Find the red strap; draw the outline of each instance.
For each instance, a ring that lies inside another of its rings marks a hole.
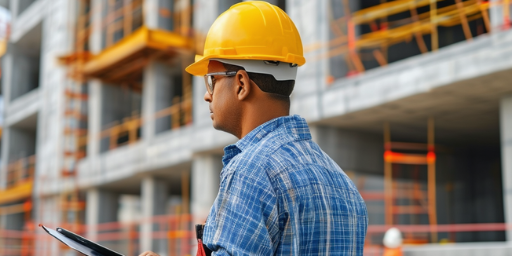
[[[198,239],[198,247],[196,256],[206,256],[203,246],[202,240],[200,239]]]

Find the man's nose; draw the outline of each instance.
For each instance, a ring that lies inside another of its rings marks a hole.
[[[212,97],[211,97],[212,95],[207,92],[209,91],[205,92],[204,99],[205,101],[210,103],[212,101]]]

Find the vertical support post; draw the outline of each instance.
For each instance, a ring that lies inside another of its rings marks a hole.
[[[101,223],[110,222],[116,221],[117,217],[118,203],[118,195],[114,193],[98,190],[100,189],[90,189],[87,193],[86,223],[88,228],[87,231],[87,237],[94,241],[97,240],[98,230],[97,225]]]
[[[387,66],[388,63],[387,62],[386,58],[382,52],[381,50],[374,49],[373,54],[375,58],[381,67],[382,66]]]
[[[185,68],[188,62],[188,56],[184,56],[180,59],[182,59],[182,82],[183,80],[182,88],[183,94],[182,103],[183,119],[184,125],[188,125],[188,124],[192,123],[192,109],[193,105],[192,82],[192,76],[185,71]]]
[[[490,19],[486,7],[484,10],[483,6],[482,8],[483,2],[482,0],[478,0],[477,2],[479,7],[481,11],[481,12],[484,22],[487,33],[490,33],[492,29],[491,26]]]
[[[153,240],[153,233],[156,226],[153,222],[153,217],[157,215],[162,215],[166,213],[167,207],[168,189],[167,185],[164,181],[156,179],[155,177],[147,177],[142,180],[141,189],[141,200],[143,220],[140,230],[141,230],[139,239],[140,241],[140,251],[157,250],[162,250],[158,240]],[[156,251],[161,254],[164,251]]]
[[[381,52],[384,59],[387,64],[388,61],[388,48],[389,48],[387,43],[383,43],[381,46]],[[388,20],[387,16],[380,19],[380,27],[379,29],[383,30],[387,30],[389,25],[388,24],[387,20]],[[384,4],[387,0],[380,0],[380,4]]]
[[[114,42],[115,24],[115,19],[111,19],[115,12],[115,1],[111,0],[108,1],[107,13],[105,22],[107,23],[106,26],[106,34],[105,32],[106,40],[106,47],[107,47],[111,46]]]
[[[89,39],[90,51],[92,54],[96,54],[100,52],[105,45],[102,45],[103,29],[104,29],[103,24],[103,8],[104,0],[91,0],[91,11],[89,11],[91,20],[91,34]]]
[[[429,205],[428,209],[429,221],[431,229],[431,238],[433,243],[436,243],[438,239],[437,236],[437,220],[436,197],[436,170],[435,163],[436,165],[435,150],[435,127],[434,120],[431,116],[428,121],[428,152],[427,156],[428,170],[428,201]]]
[[[99,155],[100,151],[100,140],[101,126],[102,104],[102,86],[100,81],[94,80],[89,83],[89,93],[88,116],[88,125],[87,148],[87,154],[88,158],[94,159]]]
[[[128,255],[131,256],[135,254],[135,244],[136,236],[135,223],[134,225],[133,223],[129,225],[128,236]]]
[[[438,49],[438,40],[437,21],[437,0],[430,0],[430,20],[432,28],[430,29],[432,30],[431,35],[431,50],[433,51],[437,51]]]
[[[152,139],[155,133],[155,122],[154,113],[156,109],[155,103],[156,93],[156,88],[158,81],[158,71],[156,62],[151,61],[144,69],[142,96],[142,139],[148,141]]]
[[[13,72],[14,58],[11,48],[3,57],[1,61],[2,67],[2,92],[4,108],[5,109],[9,108],[10,101],[11,89],[13,81]],[[2,160],[0,166],[0,190],[7,188],[9,168],[8,166],[9,154],[9,150],[7,150],[12,143],[11,138],[11,128],[5,125],[2,131],[2,135],[1,146],[3,150],[0,154]]]
[[[180,31],[182,35],[186,36],[189,34],[190,28],[191,7],[190,0],[182,0],[181,18],[180,27]]]
[[[146,27],[150,29],[154,29],[158,28],[159,11],[158,0],[144,0],[143,3],[143,23]]]
[[[385,149],[384,158],[384,185],[385,207],[385,221],[386,225],[393,225],[393,202],[392,179],[392,162],[387,159],[387,154],[391,153],[391,143],[390,126],[387,121],[384,125],[384,145]]]
[[[123,36],[127,37],[126,36],[132,33],[132,13],[134,5],[134,3],[133,2],[128,0],[124,0],[123,7],[123,15],[124,13],[123,21],[123,31],[124,29]]]
[[[458,8],[459,14],[459,15],[463,29],[466,39],[466,40],[470,41],[472,40],[472,36],[471,31],[469,27],[468,21],[466,15],[464,8],[464,6],[461,0],[456,0],[457,10]]]
[[[198,155],[193,158],[191,177],[191,212],[195,219],[194,220],[195,223],[204,223],[217,194],[220,181],[220,173],[222,169],[222,160],[220,156],[219,157],[211,155]]]
[[[182,213],[186,215],[190,212],[189,209],[190,195],[189,197],[190,185],[189,187],[190,181],[190,175],[188,171],[184,171],[182,174],[181,180],[182,200]]]
[[[510,22],[511,24],[510,15],[510,0],[504,0],[503,3],[503,9],[504,25],[504,29],[506,29],[510,28]]]
[[[184,235],[191,226],[193,227],[195,225],[190,225],[189,211],[190,205],[190,172],[185,170],[182,174],[182,182],[181,186],[182,194],[182,212],[180,220],[180,234],[179,238],[181,243],[180,244],[180,255],[186,254],[185,249],[187,245],[187,237]]]
[[[357,53],[356,45],[355,24],[349,19],[347,23],[348,29],[348,40],[349,54],[353,63],[356,68],[357,72],[364,72],[365,70],[364,66],[362,62]]]
[[[417,32],[416,34],[415,32],[415,37],[417,44],[419,48],[422,53],[423,54],[429,51],[423,39],[423,35],[421,33]],[[415,2],[414,2],[411,7],[410,10],[411,16],[414,22],[418,22],[419,20],[419,19],[416,8],[417,8]]]
[[[500,126],[501,148],[502,175],[504,208],[504,219],[509,228],[512,223],[512,95],[501,98],[500,107]],[[507,241],[512,242],[512,229],[507,229],[506,234]]]

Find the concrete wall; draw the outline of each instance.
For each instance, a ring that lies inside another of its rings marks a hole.
[[[21,55],[16,57],[14,61],[14,70],[13,83],[17,85],[11,88],[10,100],[13,100],[38,87],[39,85],[39,74],[40,69],[39,62],[40,60],[39,56],[25,56]]]
[[[36,154],[36,132],[22,129],[10,128],[9,133],[9,141],[11,142],[8,149],[9,152],[7,157],[8,161],[12,161],[27,157]]]
[[[313,139],[321,148],[325,152],[346,172],[353,172],[367,174],[377,174],[382,175],[383,157],[384,149],[382,135],[346,130],[333,127],[319,126],[313,126],[311,129]]]
[[[165,200],[156,195],[166,195],[157,191],[165,189],[166,184],[156,185],[154,173],[163,169],[170,171],[181,170],[183,165],[191,166],[191,209],[201,223],[216,195],[221,164],[222,147],[236,141],[235,137],[212,129],[207,103],[203,99],[205,88],[203,78],[193,77],[193,125],[170,131],[165,130],[165,119],[144,127],[143,139],[133,145],[102,153],[96,138],[104,125],[130,115],[133,109],[139,109],[144,117],[149,117],[156,111],[167,106],[174,93],[172,73],[159,63],[153,62],[145,69],[143,94],[130,94],[131,100],[117,97],[123,93],[120,88],[107,86],[98,81],[91,81],[89,95],[89,132],[88,157],[79,163],[79,186],[88,190],[87,224],[117,220],[117,193],[109,190],[109,186],[122,180],[141,175],[146,177],[142,183],[141,197],[147,206],[144,215],[148,217],[165,212],[155,207]],[[311,123],[314,140],[346,171],[368,175],[377,175],[382,172],[382,139],[379,134],[326,126],[325,120],[341,117],[414,95],[423,94],[432,89],[487,75],[512,68],[512,31],[507,31],[477,38],[472,42],[450,46],[437,52],[415,57],[374,70],[357,77],[339,80],[329,86],[326,81],[331,65],[327,59],[314,57],[327,53],[325,48],[306,53],[307,63],[300,68],[296,87],[292,97],[292,113],[301,115]],[[56,64],[55,58],[71,51],[73,33],[67,27],[73,20],[74,1],[60,0],[38,0],[14,20],[11,43],[15,43],[38,24],[42,24],[42,42],[39,89],[16,99],[6,105],[6,125],[2,147],[19,152],[11,139],[21,134],[9,126],[35,113],[39,114],[34,148],[38,152],[37,167],[38,178],[45,181],[45,186],[36,185],[36,193],[44,192],[47,197],[36,203],[45,213],[36,220],[58,223],[60,216],[50,210],[57,208],[58,197],[50,196],[72,187],[73,183],[59,179],[62,152],[63,106],[63,91],[67,80],[64,69]],[[329,1],[287,0],[286,10],[299,29],[305,46],[317,43],[327,43],[329,39],[329,20],[324,11],[329,8]],[[199,38],[204,37],[216,16],[237,1],[213,0],[196,0],[193,26]],[[506,221],[510,220],[509,171],[506,131],[511,130],[505,125],[502,131],[502,151],[506,215]],[[15,85],[16,53],[8,52],[3,61],[6,65],[3,92],[9,95],[14,94]],[[454,189],[458,195],[454,204],[461,217],[468,208],[462,204],[471,198],[461,196],[468,190],[465,181],[457,181]],[[102,47],[99,17],[95,12],[91,42],[92,53],[98,53]],[[145,15],[147,25],[156,28],[173,26],[167,21],[158,19],[156,15]],[[175,8],[159,0],[144,1],[148,10],[158,11],[158,7]],[[494,206],[486,203],[491,194],[485,194],[475,200],[475,207],[487,208]],[[507,99],[502,102],[502,120],[508,120]],[[158,250],[160,246],[143,239],[144,248]],[[423,249],[406,248],[406,255],[419,255],[420,250],[430,251]],[[490,220],[485,212],[477,212],[474,220]],[[487,190],[493,184],[485,181],[482,190]],[[431,252],[452,251],[438,247]],[[101,0],[93,0],[93,6],[101,6]],[[93,239],[97,232],[91,228],[89,236]],[[144,228],[145,235],[152,229],[151,225]],[[502,244],[492,244],[500,250]]]

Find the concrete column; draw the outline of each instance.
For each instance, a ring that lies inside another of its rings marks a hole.
[[[195,9],[193,17],[193,25],[196,36],[196,41],[198,42],[197,50],[201,53],[203,49],[202,43],[204,43],[207,34],[211,26],[219,14],[217,9],[219,4],[217,0],[195,0],[194,3]],[[194,76],[192,80],[193,100],[194,104],[193,111],[194,126],[202,126],[211,125],[210,112],[209,114],[208,103],[204,101],[204,96],[206,89],[204,79],[201,77]]]
[[[142,117],[143,121],[142,134],[142,140],[148,141],[152,139],[155,133],[155,122],[154,118],[155,110],[155,96],[156,92],[157,72],[156,73],[157,65],[153,62],[145,67],[143,77],[142,105]]]
[[[144,13],[143,18],[144,16],[144,25],[150,29],[154,29],[158,28],[159,9],[158,0],[145,0],[143,3],[143,9]]]
[[[504,25],[505,21],[504,13],[504,9],[502,5],[503,1],[497,0],[491,0],[491,6],[492,6],[489,11],[490,15],[491,25],[493,29],[496,29]],[[510,16],[512,14],[512,5],[509,5],[509,10]],[[512,16],[509,17],[509,19],[512,19]]]
[[[176,77],[181,75],[181,70],[179,70],[180,66],[174,67],[172,71],[169,66],[165,65],[159,64],[157,70],[157,80],[155,84],[155,96],[153,101],[155,102],[155,112],[162,110],[173,105],[173,98],[178,95],[177,90],[181,88],[183,84],[176,84]],[[172,125],[172,121],[170,116],[166,116],[166,117],[155,119],[155,133],[159,133],[163,131],[170,130]]]
[[[140,228],[141,229],[140,236],[140,252],[144,251],[151,250],[161,254],[165,253],[165,248],[162,248],[161,244],[153,240],[152,233],[156,226],[152,224],[151,219],[153,216],[165,214],[167,209],[168,191],[168,187],[165,182],[154,177],[147,177],[142,180],[141,189],[141,193],[142,216],[143,222]]]
[[[92,240],[97,240],[96,238],[98,233],[97,226],[99,223],[113,222],[117,220],[118,207],[119,201],[119,195],[115,193],[101,190],[94,188],[87,191],[87,196],[86,219],[86,223],[88,226],[87,237]]]
[[[4,105],[4,110],[7,109],[7,105],[9,104],[10,100],[12,80],[13,75],[14,55],[13,51],[14,45],[9,44],[8,47],[7,54],[5,54],[2,58],[1,62],[2,66],[2,94]]]
[[[311,61],[307,61],[305,65],[301,67],[296,80],[301,82],[296,84],[293,92],[291,96],[291,106],[290,113],[295,114],[299,113],[308,120],[320,119],[323,115],[323,105],[320,99],[322,91],[326,88],[326,78],[329,73],[330,58],[322,58],[322,59]],[[330,22],[325,11],[330,7],[327,0],[312,1],[288,0],[287,5],[287,13],[294,22],[300,34],[303,45],[319,44],[323,44],[327,45],[330,39]],[[328,47],[323,47],[312,53],[320,56],[328,53]],[[316,99],[306,101],[301,99],[311,95],[318,95]],[[341,60],[340,63],[345,63]]]
[[[210,155],[198,155],[193,158],[192,166],[191,185],[191,212],[194,217],[194,223],[204,223],[209,213],[211,207],[218,193],[220,181],[220,173],[222,169],[222,159],[220,156]]]
[[[103,48],[102,37],[102,22],[103,4],[104,0],[91,0],[91,11],[92,9],[91,16],[92,14],[91,21],[91,33],[89,39],[89,46],[91,53],[96,54],[100,52]]]
[[[9,8],[11,15],[11,24],[14,24],[16,18],[17,18],[19,10],[19,0],[10,0],[9,7]]]
[[[194,0],[194,6],[198,6],[194,9],[193,22],[194,30],[204,37],[207,33],[212,24],[220,13],[218,11],[218,7],[219,3],[218,0]]]
[[[94,159],[100,152],[100,141],[98,136],[101,131],[102,97],[101,82],[98,80],[93,80],[89,82],[88,101],[88,135],[87,155],[89,159]],[[92,14],[91,21],[91,34],[89,40],[90,52],[97,55],[102,49],[102,37],[101,33],[102,27],[102,0],[92,0],[91,3]]]
[[[8,150],[5,150],[8,148],[10,139],[9,140],[10,134],[10,129],[8,128],[4,128],[2,132],[3,134],[2,133],[1,148],[2,146],[1,159],[2,159],[0,168],[0,190],[2,190],[6,188],[6,179],[8,160]]]
[[[93,158],[100,153],[100,141],[98,136],[101,131],[102,99],[102,88],[101,82],[97,80],[89,81],[88,104],[88,137],[87,154],[88,158]]]
[[[174,86],[172,78],[170,74],[169,66],[155,61],[147,65],[144,71],[143,91],[142,100],[142,115],[144,122],[142,133],[143,139],[148,140],[152,139],[154,137],[155,133],[170,128],[170,118],[162,118],[155,120],[154,116],[155,112],[165,108],[171,106]]]
[[[10,102],[10,93],[12,81],[13,63],[13,55],[12,50],[8,50],[12,47],[9,44],[7,53],[3,56],[1,61],[2,67],[2,90],[3,104],[4,104],[2,113],[4,122],[4,124],[7,117],[6,113]],[[4,150],[9,146],[9,128],[4,126],[2,137],[1,144],[2,149],[1,156],[2,161],[0,165],[0,190],[5,189],[6,183],[6,176],[8,160],[8,150]]]
[[[503,188],[504,210],[505,223],[512,224],[512,95],[510,95],[501,99],[500,110],[500,119],[501,141],[501,148],[502,170]],[[507,232],[507,241],[512,242],[512,230],[508,229]]]
[[[179,12],[183,9],[188,8],[188,1],[181,1],[173,0],[175,1],[149,0],[145,0],[143,9],[144,13],[144,21],[146,26],[151,29],[161,29],[170,31],[174,31],[174,17],[160,14],[163,9],[171,13]],[[179,9],[175,9],[176,6]]]

